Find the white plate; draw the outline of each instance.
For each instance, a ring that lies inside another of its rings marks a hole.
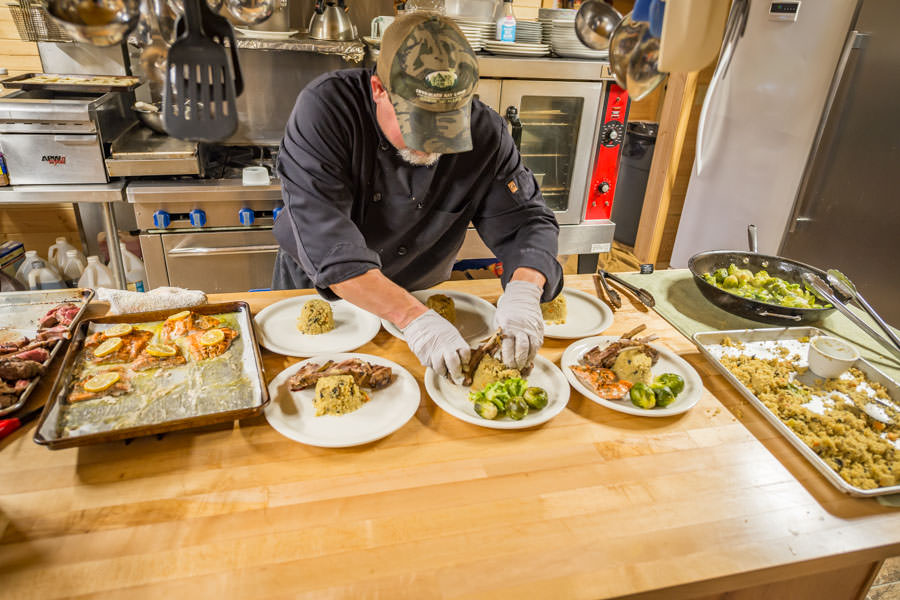
[[[464,339],[471,345],[475,344],[489,337],[493,332],[493,318],[496,308],[485,300],[477,296],[463,292],[448,290],[433,289],[412,292],[412,295],[424,303],[431,295],[442,294],[453,299],[455,305],[457,320],[457,328]],[[382,320],[382,324],[387,331],[399,339],[404,339],[401,331],[394,325],[386,320]]]
[[[519,429],[531,427],[547,422],[561,412],[568,403],[570,392],[566,379],[558,367],[539,354],[535,360],[534,368],[527,378],[528,385],[544,388],[548,395],[548,405],[539,411],[531,412],[519,422],[504,416],[494,420],[484,419],[474,412],[474,404],[467,398],[471,388],[454,384],[451,380],[439,376],[430,368],[426,369],[425,384],[428,394],[439,407],[454,417],[469,423],[493,429]]]
[[[299,30],[279,31],[270,31],[254,30],[238,27],[234,27],[234,29],[246,37],[260,39],[270,39],[274,40],[279,39],[287,39],[293,36],[299,32]]]
[[[285,369],[274,378],[268,387],[271,400],[265,410],[266,418],[272,427],[287,438],[309,445],[332,448],[354,446],[372,442],[387,436],[399,429],[413,417],[420,403],[420,389],[414,377],[400,365],[380,357],[364,354],[330,354],[298,362]],[[328,360],[341,361],[355,357],[371,363],[392,367],[395,380],[388,386],[379,390],[366,390],[371,399],[359,409],[351,413],[339,416],[327,415],[316,417],[313,403],[315,387],[293,392],[289,388],[288,379],[310,360],[320,364]]]
[[[628,397],[622,400],[608,400],[599,397],[579,381],[570,367],[578,365],[580,357],[595,346],[604,346],[620,338],[613,336],[596,336],[574,342],[564,352],[560,363],[565,376],[576,390],[589,399],[610,409],[629,414],[646,417],[666,417],[683,413],[692,408],[702,396],[703,388],[700,377],[690,364],[670,350],[658,344],[649,344],[660,353],[659,361],[652,368],[653,377],[666,373],[674,373],[679,375],[685,380],[685,387],[672,404],[665,408],[641,409],[632,404]]]
[[[255,321],[260,344],[271,351],[281,354],[301,357],[318,355],[323,353],[346,352],[356,349],[374,338],[380,329],[381,321],[377,316],[367,312],[344,300],[329,302],[333,312],[335,327],[331,332],[315,335],[302,334],[297,328],[297,319],[300,315],[304,303],[310,300],[322,298],[314,293],[285,299],[268,306],[255,316]]]
[[[566,298],[567,310],[567,318],[565,323],[552,325],[544,323],[544,337],[563,339],[575,339],[600,334],[612,325],[614,316],[610,308],[596,296],[570,288],[563,288],[562,293]]]

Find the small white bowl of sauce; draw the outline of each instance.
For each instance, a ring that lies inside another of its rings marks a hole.
[[[858,351],[850,344],[838,338],[829,336],[818,336],[810,339],[808,358],[809,369],[817,376],[830,379],[838,377],[852,366],[860,357]]]

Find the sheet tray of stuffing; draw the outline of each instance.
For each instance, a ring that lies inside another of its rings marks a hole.
[[[807,359],[810,339],[826,333],[813,327],[706,332],[694,334],[694,341],[712,363],[812,465],[840,490],[853,496],[870,497],[900,492],[900,385],[863,359],[859,360],[837,379],[823,379],[808,370]]]
[[[43,290],[0,293],[0,416],[12,413],[23,407],[31,393],[63,345],[63,339],[69,338],[94,294],[93,289],[73,289]]]
[[[156,434],[236,420],[260,414],[268,400],[261,359],[253,328],[249,307],[244,301],[193,307],[188,310],[171,310],[113,316],[84,321],[77,329],[35,433],[35,442],[56,449]]]

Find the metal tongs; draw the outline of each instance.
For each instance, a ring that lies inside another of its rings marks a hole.
[[[831,304],[855,324],[892,353],[896,358],[900,358],[900,349],[889,340],[871,327],[857,315],[833,293],[832,288],[820,277],[812,273],[803,273],[801,278],[812,290],[819,298]]]
[[[598,272],[600,273],[601,277],[610,279],[628,290],[642,303],[649,308],[653,308],[655,305],[655,300],[650,292],[642,288],[633,285],[618,276],[601,269]]]

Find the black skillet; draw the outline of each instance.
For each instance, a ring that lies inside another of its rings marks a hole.
[[[786,326],[794,324],[818,321],[834,311],[834,307],[820,308],[793,308],[746,298],[731,293],[707,282],[703,277],[703,273],[711,273],[720,268],[726,268],[732,263],[739,267],[748,269],[755,273],[763,268],[771,275],[803,286],[802,273],[812,273],[827,281],[827,273],[821,270],[803,263],[782,257],[759,254],[755,251],[756,245],[755,226],[751,225],[748,231],[752,252],[730,251],[722,250],[701,252],[691,257],[688,264],[695,283],[701,292],[710,302],[733,314],[754,320]]]

